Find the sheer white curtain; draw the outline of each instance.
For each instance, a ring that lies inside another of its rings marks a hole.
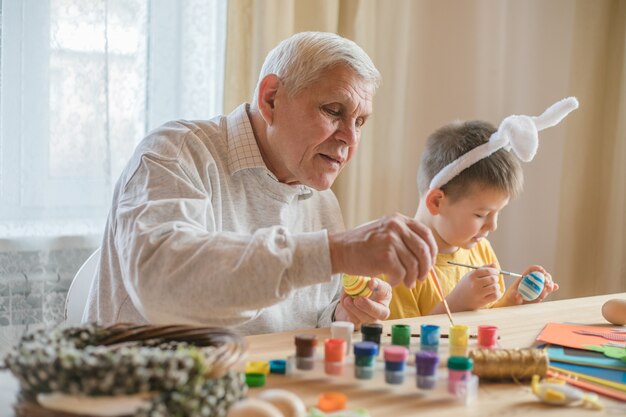
[[[209,118],[222,112],[227,1],[223,0],[2,0],[0,84],[0,339],[9,326],[56,322],[61,312],[58,307],[76,269],[99,242],[116,179],[138,141],[150,130],[168,120],[179,118]],[[57,300],[49,300],[50,293],[58,293]]]
[[[205,118],[219,113],[222,108],[226,2],[222,0],[151,1],[147,0],[25,0],[4,0],[2,10],[2,105],[0,237],[69,235],[101,232],[104,217],[108,209],[112,187],[133,148],[148,130],[172,118]]]

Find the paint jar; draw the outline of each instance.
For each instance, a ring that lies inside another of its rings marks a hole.
[[[354,374],[356,379],[372,379],[374,374],[374,369],[375,359],[378,353],[378,346],[375,342],[364,341],[362,342],[358,342],[354,344]]]
[[[260,387],[264,386],[266,382],[266,375],[262,373],[246,373],[245,376],[245,381],[247,386],[251,388]]]
[[[266,361],[248,361],[245,365],[245,374],[246,384],[249,387],[261,387],[265,385],[266,380],[266,376],[270,371],[270,364]]]
[[[497,332],[498,328],[496,326],[488,325],[478,325],[478,347],[481,348],[494,349],[497,345]]]
[[[302,370],[310,370],[314,368],[314,363],[315,349],[317,345],[317,339],[316,335],[310,334],[295,335],[296,355],[296,368]]]
[[[403,346],[408,349],[410,348],[411,332],[410,325],[400,324],[392,325],[392,329],[391,334],[392,335],[391,344],[394,345]]]
[[[265,375],[270,374],[270,366],[269,362],[265,361],[247,361],[245,365],[245,373],[259,374],[261,373]]]
[[[457,398],[462,403],[467,404],[473,401],[477,397],[478,381],[478,377],[472,374],[471,372],[473,365],[472,359],[464,356],[451,356],[448,360],[447,364],[448,368],[448,392]]]
[[[436,352],[438,351],[440,335],[440,326],[434,325],[422,324],[420,330],[420,349],[423,351],[429,351]]]
[[[437,376],[437,369],[439,361],[439,358],[436,352],[428,351],[420,351],[415,354],[416,378],[416,386],[421,389],[432,389],[435,387]]]
[[[450,356],[466,356],[467,354],[468,343],[469,335],[469,327],[465,325],[451,325],[449,331],[449,336]]]
[[[341,339],[345,340],[346,344],[346,354],[350,353],[352,339],[352,335],[354,331],[354,324],[351,322],[342,321],[338,321],[331,324],[331,338],[336,339]]]
[[[389,384],[401,384],[404,382],[404,378],[406,363],[408,356],[408,349],[403,346],[399,346],[389,346],[384,349],[385,369],[385,381]]]
[[[380,353],[381,336],[383,331],[383,326],[379,323],[368,323],[361,326],[362,340],[367,341],[374,342],[378,347],[378,353]]]
[[[325,352],[324,363],[325,372],[330,375],[340,375],[343,373],[346,351],[346,342],[342,339],[334,339],[326,339],[324,343],[324,348]]]
[[[281,359],[275,359],[269,361],[270,373],[275,374],[286,374],[287,372],[287,360]]]
[[[332,413],[346,409],[347,400],[347,396],[340,392],[325,392],[320,395],[318,399],[317,408],[321,411],[325,413]]]

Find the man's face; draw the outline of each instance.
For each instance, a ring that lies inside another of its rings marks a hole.
[[[344,66],[338,66],[328,71],[320,80],[301,91],[295,97],[289,97],[282,85],[275,94],[273,122],[267,126],[268,164],[270,169],[280,181],[289,184],[303,184],[318,190],[324,190],[330,188],[339,173],[355,153],[360,141],[361,128],[371,112],[374,86],[356,75],[354,71]]]

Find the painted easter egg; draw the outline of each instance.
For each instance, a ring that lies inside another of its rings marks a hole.
[[[617,325],[626,325],[626,300],[618,299],[611,299],[606,302],[602,307],[602,314],[605,319],[611,323]]]
[[[353,297],[361,296],[364,297],[369,297],[373,291],[369,287],[370,277],[361,276],[357,276],[344,274],[342,277],[342,283],[345,293]]]
[[[538,298],[542,292],[544,287],[545,282],[545,278],[542,272],[537,271],[533,271],[522,278],[522,280],[519,285],[518,291],[522,297],[525,301],[532,301]]]

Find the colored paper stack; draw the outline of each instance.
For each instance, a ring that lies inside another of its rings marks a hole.
[[[537,337],[537,342],[542,343],[550,360],[549,375],[558,377],[579,388],[594,392],[617,400],[626,402],[626,327],[597,325],[597,326],[562,323],[548,323]]]

